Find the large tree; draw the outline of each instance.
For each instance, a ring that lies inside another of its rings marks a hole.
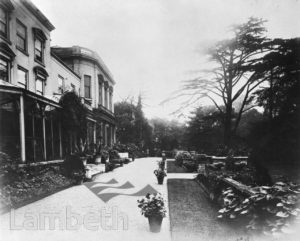
[[[211,100],[223,117],[224,135],[224,144],[230,146],[232,137],[235,135],[243,113],[254,107],[251,103],[253,96],[251,95],[264,80],[259,73],[255,72],[252,67],[260,57],[268,51],[269,41],[265,36],[264,20],[255,18],[250,18],[246,23],[234,26],[231,28],[232,37],[216,43],[213,47],[208,50],[208,59],[212,67],[208,69],[203,69],[200,76],[186,81],[184,81],[184,85],[180,92],[176,97],[184,95],[189,96],[189,99],[184,103],[186,107],[204,98]],[[234,111],[233,105],[238,101],[242,101],[239,109]]]
[[[115,113],[117,125],[117,140],[124,144],[133,143],[143,149],[151,148],[152,138],[152,131],[147,119],[145,117],[142,108],[142,101],[140,97],[136,106],[133,102],[123,101],[115,104]]]
[[[300,130],[299,126],[300,120],[300,38],[294,39],[276,39],[272,41],[273,50],[262,58],[260,62],[255,67],[255,71],[260,71],[269,84],[260,90],[256,92],[258,104],[264,107],[265,115],[265,121],[258,124],[252,131],[252,145],[257,156],[261,157],[264,161],[275,162],[295,162],[299,161],[300,151]]]

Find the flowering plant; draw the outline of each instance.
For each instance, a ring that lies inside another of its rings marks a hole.
[[[164,217],[166,216],[166,212],[165,201],[160,193],[150,194],[148,193],[145,197],[139,200],[137,200],[138,204],[138,207],[141,208],[141,214],[148,218],[148,217],[153,216],[159,216]]]
[[[162,178],[168,175],[166,173],[165,171],[161,169],[156,169],[158,170],[154,170],[154,174],[159,178]]]

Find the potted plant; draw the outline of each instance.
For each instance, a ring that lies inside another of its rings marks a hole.
[[[80,139],[79,144],[80,145],[76,145],[76,152],[75,154],[82,160],[84,167],[87,163],[87,153],[88,149],[86,141],[84,143],[82,139]]]
[[[165,168],[165,160],[162,159],[161,161],[158,161],[158,168],[164,170]]]
[[[148,193],[145,197],[139,200],[138,201],[138,207],[141,208],[141,214],[145,216],[148,220],[151,232],[160,232],[163,218],[166,216],[166,212],[165,201],[160,193],[150,194]]]
[[[158,184],[163,184],[164,177],[167,176],[166,172],[163,170],[159,168],[160,169],[155,170],[154,173],[155,174],[157,178]]]

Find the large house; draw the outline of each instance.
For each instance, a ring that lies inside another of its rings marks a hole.
[[[89,111],[87,125],[87,144],[100,143],[110,146],[115,142],[115,121],[113,103],[113,87],[115,83],[111,73],[97,53],[89,49],[77,46],[67,48],[57,47],[51,47],[51,41],[50,34],[54,27],[51,23],[37,8],[30,0],[0,0],[0,150],[20,158],[20,162],[34,162],[61,159],[69,152],[73,151],[72,148],[67,147],[63,140],[65,134],[61,127],[61,121],[55,113],[60,108],[59,99],[65,91],[74,91],[78,94]]]

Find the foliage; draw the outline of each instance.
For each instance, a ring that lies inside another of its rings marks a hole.
[[[189,152],[185,151],[178,151],[175,157],[175,164],[179,166],[182,166],[184,160],[191,160],[192,158],[191,154]]]
[[[82,157],[86,156],[88,152],[88,146],[86,142],[85,140],[85,142],[81,139],[80,138],[79,145],[76,145],[75,148],[75,152],[74,154],[79,156]]]
[[[239,195],[231,188],[224,190],[222,194],[223,202],[223,207],[219,211],[220,215],[217,217],[222,218],[237,219],[247,223],[246,229],[262,232],[266,234],[275,234],[279,232],[288,232],[290,226],[299,216],[300,209],[298,208],[299,202],[299,196],[300,190],[299,186],[292,183],[277,182],[272,186],[260,186],[251,189],[256,192],[249,197],[245,198]]]
[[[70,132],[77,133],[79,138],[85,139],[87,131],[86,132],[87,124],[87,114],[88,110],[87,109],[81,101],[80,97],[74,92],[65,92],[62,96],[59,102],[59,103],[62,107],[61,112],[60,110],[62,123],[63,130]]]
[[[85,167],[82,160],[81,160],[80,156],[76,155],[70,155],[66,157],[63,163],[63,168],[66,175],[67,176],[71,178],[79,179],[81,178],[82,180],[85,176]]]
[[[152,132],[151,127],[148,122],[143,113],[141,100],[139,97],[139,102],[136,106],[132,103],[126,101],[120,102],[115,104],[115,112],[116,120],[118,128],[116,133],[118,141],[124,144],[132,143],[142,149],[150,149],[152,144]]]
[[[154,174],[155,174],[157,178],[163,178],[168,175],[166,173],[163,169],[158,168],[160,169],[154,170]]]
[[[153,128],[153,135],[155,148],[165,151],[169,151],[180,148],[185,145],[184,140],[184,130],[185,130],[184,126],[176,121],[168,121],[160,118],[156,118],[149,121],[150,124]]]
[[[290,162],[297,163],[300,155],[299,146],[300,140],[299,129],[300,113],[300,38],[295,39],[276,39],[272,41],[273,47],[272,52],[261,59],[261,64],[256,67],[265,77],[268,84],[262,89],[256,92],[257,100],[258,104],[264,108],[265,118],[253,127],[249,136],[249,143],[254,150],[255,157],[261,157],[258,162],[272,163],[277,162]]]
[[[109,158],[112,159],[116,159],[120,158],[118,151],[113,149],[110,149],[109,152]]]
[[[1,181],[0,192],[0,207],[14,207],[19,205],[27,201],[45,194],[50,193],[63,187],[66,187],[74,183],[74,179],[64,176],[62,170],[60,166],[45,166],[31,167],[23,168],[11,169],[6,177]]]
[[[6,153],[0,152],[0,183],[4,184],[3,183],[6,179],[7,181],[7,176],[9,176],[11,172],[12,172],[17,169],[17,161],[13,159],[8,155]]]
[[[198,168],[198,166],[195,161],[196,160],[188,160],[183,162],[183,166],[185,167],[188,172],[196,172]]]
[[[158,168],[162,170],[166,169],[165,168],[165,160],[161,160],[159,161],[158,162]]]
[[[212,101],[222,116],[224,140],[225,145],[231,145],[231,138],[235,135],[243,113],[252,108],[251,102],[253,98],[251,95],[264,80],[258,80],[260,76],[251,68],[268,50],[268,40],[264,35],[266,30],[263,26],[265,20],[254,18],[250,18],[246,23],[238,25],[232,27],[231,31],[232,37],[216,43],[207,53],[212,67],[201,70],[201,76],[185,81],[183,87],[173,99],[182,96],[188,96],[189,99],[184,103],[182,108],[189,106],[201,99],[206,98]],[[242,101],[240,107],[234,112],[234,104],[241,99]],[[219,99],[223,105],[218,104]]]
[[[148,218],[148,217],[153,216],[159,216],[164,217],[166,216],[166,212],[165,201],[160,193],[150,194],[148,193],[145,197],[137,201],[138,203],[138,207],[141,208],[141,214]]]

